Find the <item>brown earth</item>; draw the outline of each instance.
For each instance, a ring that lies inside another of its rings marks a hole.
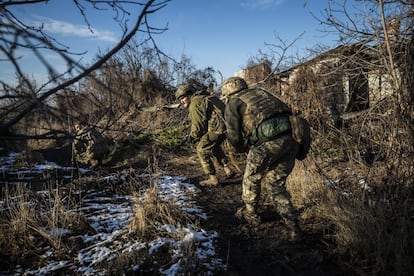
[[[227,266],[226,275],[350,275],[354,273],[339,265],[339,258],[329,250],[332,241],[328,240],[322,231],[323,227],[318,227],[318,222],[301,220],[300,224],[304,234],[303,239],[299,241],[289,241],[286,237],[284,225],[266,204],[261,204],[261,212],[263,223],[257,227],[251,227],[246,222],[238,220],[234,215],[238,207],[242,207],[241,192],[241,175],[229,180],[225,180],[217,187],[200,187],[197,182],[203,177],[195,151],[191,149],[181,149],[175,152],[167,151],[155,145],[129,145],[127,152],[129,162],[124,162],[124,166],[138,168],[148,171],[158,170],[163,174],[173,176],[186,176],[189,182],[199,186],[201,190],[197,199],[198,204],[209,216],[208,220],[201,222],[203,229],[217,231],[219,235],[216,246],[219,256]],[[57,154],[54,150],[43,151],[46,160],[60,162],[63,157],[62,153]],[[108,164],[103,170],[117,170],[122,168]],[[243,160],[239,155],[238,161],[243,170]],[[220,179],[225,179],[221,171]],[[51,160],[58,157],[59,160]]]
[[[350,271],[339,265],[339,257],[334,255],[329,249],[332,242],[324,235],[318,222],[301,220],[300,225],[304,235],[302,241],[291,241],[287,239],[286,229],[278,216],[265,204],[266,200],[262,198],[261,211],[263,222],[259,227],[253,227],[235,217],[236,210],[243,205],[241,198],[242,191],[241,186],[242,176],[240,175],[233,179],[226,180],[222,172],[218,172],[222,181],[218,187],[202,187],[198,185],[198,181],[203,178],[201,169],[195,152],[190,149],[179,154],[165,153],[159,163],[167,175],[176,175],[188,177],[189,182],[196,184],[201,190],[197,199],[198,203],[209,216],[208,220],[202,222],[203,228],[217,231],[219,235],[217,247],[220,258],[226,262],[228,269],[225,275],[352,275]],[[244,166],[242,157],[238,156],[238,162],[242,170]]]

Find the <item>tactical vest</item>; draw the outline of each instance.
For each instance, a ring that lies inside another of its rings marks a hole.
[[[238,98],[246,104],[246,109],[243,115],[243,131],[247,137],[250,137],[255,130],[262,122],[281,114],[291,114],[291,109],[287,105],[272,94],[271,93],[259,88],[254,89],[248,89],[243,91],[235,94],[231,97]]]

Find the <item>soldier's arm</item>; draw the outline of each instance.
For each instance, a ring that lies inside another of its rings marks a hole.
[[[225,117],[227,134],[227,138],[228,142],[232,145],[237,152],[246,152],[246,144],[244,140],[243,133],[243,126],[242,117],[243,111],[246,106],[241,100],[237,99],[232,99],[227,105],[225,111]]]
[[[199,101],[198,100],[191,103],[189,107],[189,111],[191,119],[190,137],[194,140],[197,141],[201,138],[201,136],[205,134],[207,130],[207,124],[206,109],[204,105]]]

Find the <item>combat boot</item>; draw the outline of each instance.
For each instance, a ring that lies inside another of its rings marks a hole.
[[[245,205],[237,210],[235,215],[239,220],[243,219],[248,223],[254,226],[260,225],[262,221],[261,220],[260,216],[256,213],[255,209],[252,205],[248,204]]]
[[[217,176],[213,174],[210,174],[207,180],[200,181],[199,184],[200,186],[204,186],[209,187],[218,186],[219,184],[219,182]]]

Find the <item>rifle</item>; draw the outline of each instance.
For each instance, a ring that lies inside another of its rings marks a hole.
[[[232,164],[236,169],[239,173],[242,173],[242,171],[237,161],[236,160],[234,152],[231,146],[231,145],[228,144],[227,139],[224,143],[230,160]]]

